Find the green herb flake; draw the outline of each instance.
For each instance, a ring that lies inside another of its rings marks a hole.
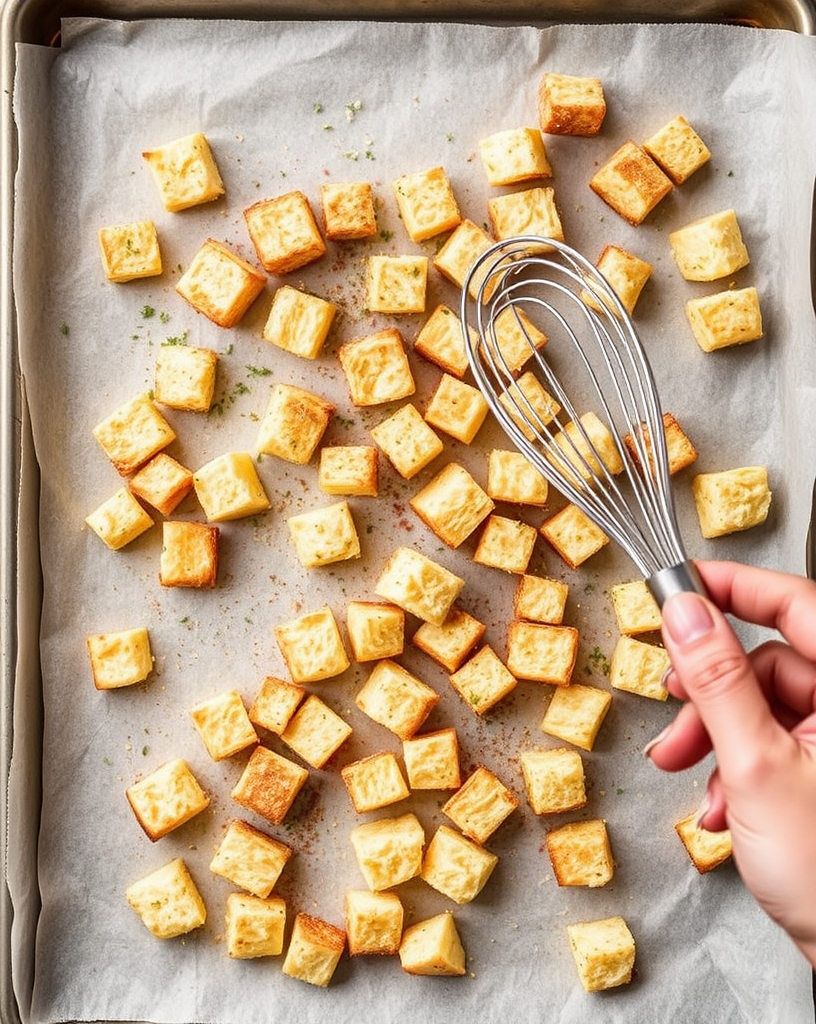
[[[144,305],[141,310],[141,315],[143,319],[148,319],[154,317],[156,312],[155,308],[149,305]]]
[[[266,367],[261,366],[247,365],[246,366],[247,371],[253,376],[265,377],[272,374],[272,370]]]
[[[70,333],[70,329],[69,325],[65,322],[63,322],[60,327],[60,332],[63,336],[68,337]]]

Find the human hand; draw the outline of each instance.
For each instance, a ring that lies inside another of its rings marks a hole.
[[[712,831],[731,828],[734,860],[747,887],[767,913],[785,929],[816,967],[816,584],[801,577],[724,562],[696,563],[711,600],[687,593],[672,596],[663,607],[663,638],[673,666],[666,684],[673,695],[686,702],[671,725],[648,745],[646,752],[656,765],[670,772],[689,768],[713,749],[717,762],[700,815],[699,824]],[[778,630],[788,643],[771,639],[746,655],[723,613]]]

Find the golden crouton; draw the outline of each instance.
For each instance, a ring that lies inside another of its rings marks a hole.
[[[567,504],[558,512],[545,521],[540,528],[541,533],[557,552],[569,567],[575,569],[609,543],[609,537],[575,505]]]
[[[330,607],[324,606],[315,611],[304,614],[295,619],[273,627],[276,640],[295,684],[315,682],[341,674],[350,664],[335,617]]]
[[[226,904],[225,937],[227,952],[230,957],[244,959],[279,955],[283,949],[286,914],[286,902],[280,897],[264,898],[242,893],[229,893]]]
[[[197,704],[189,710],[194,724],[210,755],[216,761],[224,759],[258,742],[258,737],[249,718],[243,701],[237,690],[231,689]]]
[[[465,955],[452,914],[446,912],[414,924],[405,930],[399,949],[399,953],[402,969],[409,974],[423,976],[462,976],[466,972]]]
[[[503,405],[509,416],[528,440],[534,440],[539,424],[548,425],[559,412],[560,406],[545,390],[536,376],[530,370],[523,374],[499,395],[499,401]]]
[[[218,326],[231,329],[240,321],[263,290],[266,282],[264,275],[221,243],[211,238],[201,246],[176,284],[175,289],[192,307]]]
[[[658,204],[674,187],[671,180],[647,153],[631,141],[626,141],[589,180],[590,188],[609,206],[632,225],[639,225]]]
[[[484,843],[518,806],[519,802],[515,794],[504,785],[493,772],[483,766],[478,766],[441,808],[442,812],[467,836],[480,844]]]
[[[471,902],[483,889],[498,861],[498,857],[470,839],[445,825],[440,825],[428,845],[422,864],[421,876],[430,886],[460,905]]]
[[[560,241],[564,241],[564,233],[559,213],[555,201],[554,189],[547,187],[536,187],[524,191],[495,196],[488,200],[488,212],[493,233],[498,240],[530,235]],[[541,245],[536,251],[548,251],[551,247]]]
[[[395,328],[386,328],[374,334],[343,344],[338,351],[338,357],[348,383],[352,403],[359,407],[378,405],[410,396],[415,392],[416,388],[405,350],[401,333]]]
[[[661,628],[661,611],[644,580],[635,580],[628,582],[614,585],[609,589],[617,625],[620,633],[634,637],[642,633],[657,631]]]
[[[632,314],[642,290],[652,273],[652,265],[619,246],[607,245],[602,251],[596,265],[610,287],[628,313]],[[582,292],[582,298],[594,309],[600,312],[608,311],[618,315],[608,290],[587,279],[588,289]]]
[[[587,800],[583,762],[579,752],[566,748],[522,750],[520,754],[520,761],[528,802],[534,814],[550,814],[576,810],[584,806]]]
[[[482,638],[486,630],[485,624],[481,622],[461,608],[454,606],[441,624],[424,622],[414,634],[412,640],[413,644],[426,653],[450,672],[455,672]]]
[[[364,813],[387,806],[407,798],[410,792],[395,755],[390,751],[384,751],[366,757],[348,764],[341,769],[341,776],[357,813]]]
[[[549,735],[574,744],[587,751],[592,750],[598,733],[611,704],[612,696],[608,691],[572,682],[569,686],[559,687],[553,692],[540,726],[541,730]]]
[[[765,522],[771,505],[772,493],[769,488],[767,468],[763,466],[750,466],[696,475],[691,483],[702,536],[706,538],[713,538],[748,529]]]
[[[281,740],[313,768],[321,769],[352,733],[352,727],[315,694],[310,694],[297,709],[280,735]]]
[[[322,257],[327,251],[307,198],[303,192],[296,190],[269,199],[258,201],[243,211],[246,225],[261,264],[268,273],[281,276],[300,268]]]
[[[675,474],[694,462],[698,456],[697,450],[687,436],[674,416],[669,412],[664,412],[662,418],[670,475]],[[648,429],[644,423],[639,430],[640,437],[636,439],[631,433],[624,436],[624,441],[636,464],[641,464],[641,454],[640,447],[644,447],[649,465],[653,466],[651,443]]]
[[[758,294],[755,286],[742,289],[730,290],[689,300],[686,304],[686,313],[696,341],[703,351],[710,352],[727,346],[744,344],[763,337],[762,319]]]
[[[658,164],[676,185],[680,185],[709,160],[711,156],[709,149],[697,133],[682,115],[678,115],[643,142],[643,148]]]
[[[732,854],[732,839],[730,830],[711,832],[697,825],[698,812],[695,812],[675,823],[674,827],[697,871],[702,874],[712,870],[728,860]]]
[[[423,828],[416,816],[409,812],[398,817],[377,819],[357,826],[351,830],[350,839],[359,867],[367,884],[372,891],[380,891],[391,888],[419,875],[421,869],[425,837]]]
[[[669,695],[664,682],[664,676],[670,665],[668,653],[662,647],[622,635],[617,643],[610,662],[609,678],[613,688],[657,700],[665,701]]]
[[[470,271],[477,259],[493,245],[495,240],[484,230],[469,219],[464,219],[454,230],[433,258],[433,265],[441,274],[459,288],[463,287]],[[486,268],[474,274],[469,284],[469,294],[475,299],[487,273]],[[485,289],[485,298],[489,298],[493,288],[488,284]]]
[[[128,482],[129,488],[134,495],[149,504],[164,516],[169,516],[193,488],[193,473],[165,452],[159,452],[142,467]]]
[[[414,736],[403,741],[403,757],[410,790],[458,789],[461,784],[458,737],[455,728],[450,727],[432,732]]]
[[[623,471],[623,463],[614,435],[595,413],[591,411],[582,415],[577,422],[569,422],[554,436],[554,443],[561,452],[547,455],[550,462],[574,484],[579,486],[576,475],[585,481],[591,481],[594,474],[604,477],[603,465],[608,473],[614,475]]]
[[[141,153],[149,167],[159,191],[164,208],[169,212],[176,212],[217,199],[226,192],[208,141],[203,133],[194,133]]]
[[[260,425],[256,446],[259,453],[278,457],[296,464],[307,464],[311,459],[335,411],[334,405],[316,394],[286,383],[277,383],[272,389],[268,406]]]
[[[748,265],[750,260],[734,209],[728,209],[699,219],[670,233],[669,242],[675,260],[683,278],[690,281],[714,281],[732,274]]]
[[[474,562],[519,574],[526,572],[533,550],[537,536],[536,528],[521,521],[498,515],[494,513],[488,517],[473,555]]]
[[[154,396],[156,401],[173,408],[206,413],[210,409],[214,392],[218,355],[213,349],[181,345],[162,344],[157,357],[154,380]]]
[[[126,891],[127,902],[134,909],[150,932],[157,938],[168,939],[186,934],[203,925],[206,920],[206,909],[202,898],[184,861],[177,858],[130,885]]]
[[[321,448],[318,475],[318,486],[324,493],[331,494],[376,497],[378,493],[378,458],[377,449],[371,446],[357,445],[334,445]]]
[[[377,234],[377,225],[373,191],[371,182],[361,181],[359,182],[334,182],[321,184],[320,191],[322,212],[325,237],[333,241],[345,241],[370,238]]]
[[[304,913],[298,913],[295,919],[289,946],[282,967],[282,973],[304,982],[320,987],[327,987],[330,982],[345,947],[345,932],[330,923]]]
[[[242,806],[264,818],[272,824],[280,824],[285,818],[297,795],[309,776],[309,771],[264,746],[257,746],[252,752],[238,781],[231,791],[232,798]]]
[[[273,837],[267,835],[245,821],[236,818],[230,822],[217,848],[209,866],[212,872],[258,897],[265,898],[271,893],[293,852],[291,848]]]
[[[162,275],[162,263],[158,237],[154,222],[148,220],[100,228],[98,234],[104,272],[108,280],[119,283]]]
[[[364,662],[397,657],[403,653],[404,644],[405,611],[390,603],[363,601],[349,601],[346,610],[346,625],[352,653],[356,661]]]
[[[154,521],[126,487],[122,487],[85,518],[86,523],[111,550],[120,550],[154,525]]]
[[[366,307],[370,312],[398,314],[420,313],[425,312],[428,265],[428,257],[411,255],[372,255],[367,258],[365,287]]]
[[[548,178],[552,176],[552,170],[548,160],[543,140],[538,129],[525,127],[499,131],[479,140],[479,150],[487,181],[492,187],[514,184],[540,178]]]
[[[489,645],[485,645],[455,672],[449,676],[452,685],[466,703],[477,715],[483,716],[517,686],[517,679]]]
[[[492,500],[509,503],[542,506],[546,503],[548,492],[548,481],[521,452],[498,449],[491,449],[488,459],[488,471],[486,492]]]
[[[623,918],[614,917],[606,919],[578,923],[567,926],[569,941],[582,985],[587,992],[599,991],[630,983],[632,976],[636,952],[634,939]]]
[[[447,373],[460,379],[465,375],[469,365],[464,342],[461,320],[448,305],[439,304],[422,327],[414,342],[414,351],[440,367]],[[475,332],[468,326],[468,334],[475,340]]]
[[[126,789],[128,801],[141,827],[151,841],[155,842],[193,818],[209,805],[209,797],[202,789],[185,759],[177,758],[163,764]]]
[[[93,428],[93,435],[120,475],[127,476],[136,471],[176,438],[175,432],[147,394],[139,394],[123,404]]]
[[[601,81],[597,78],[567,75],[548,72],[541,77],[538,90],[538,112],[541,131],[546,134],[582,136],[593,136],[599,133],[606,113],[606,105]]]
[[[410,499],[410,506],[440,539],[451,548],[458,548],[464,541],[494,509],[494,503],[462,465],[451,461],[434,478]]]
[[[371,434],[394,468],[405,479],[410,479],[423,469],[444,450],[443,442],[425,421],[414,405],[408,403],[371,429]]]
[[[426,170],[402,175],[394,181],[393,187],[401,218],[411,241],[421,242],[454,228],[460,223],[461,218],[449,179],[443,167],[438,166]]]
[[[337,311],[336,305],[324,299],[284,284],[276,290],[263,331],[264,339],[292,354],[311,360],[316,359],[321,351]]]
[[[571,822],[547,833],[546,840],[547,848],[558,886],[586,886],[592,888],[604,886],[611,880],[614,870],[614,863],[605,823],[601,820]]]
[[[163,587],[215,588],[217,581],[218,569],[219,527],[197,522],[179,521],[165,521],[162,526],[162,549],[160,559],[160,582]]]
[[[515,307],[506,307],[493,319],[493,331],[487,340],[493,356],[501,367],[504,374],[515,376],[533,354],[547,343],[547,336],[537,328],[524,311]],[[495,340],[495,351],[491,350]]]
[[[317,567],[357,558],[361,555],[360,542],[348,502],[344,500],[328,506],[311,510],[288,518],[287,525],[299,561],[305,568]]]
[[[569,589],[567,584],[550,578],[523,574],[518,582],[514,596],[514,613],[516,618],[522,620],[559,625],[563,622],[564,615]]]
[[[111,689],[127,686],[144,681],[153,669],[153,660],[147,627],[137,627],[127,630],[91,635],[86,638],[86,645],[91,667],[93,681],[96,688],[100,690]]]
[[[344,913],[349,952],[351,956],[369,954],[396,955],[399,949],[403,928],[404,911],[399,897],[394,893],[348,890],[344,899]]]
[[[263,681],[248,712],[250,720],[254,725],[275,733],[280,734],[285,728],[305,694],[304,688],[273,676],[266,676]]]
[[[260,480],[251,455],[244,452],[230,452],[215,458],[198,469],[194,474],[193,481],[196,495],[209,522],[221,522],[256,515],[269,509],[271,503]]]
[[[579,634],[577,628],[570,626],[545,624],[513,620],[508,626],[507,643],[507,668],[518,678],[545,682],[564,687],[569,686],[577,655]]]
[[[444,373],[434,389],[425,411],[425,420],[433,427],[466,444],[471,444],[485,420],[489,411],[489,407],[481,391],[449,374]]]
[[[383,659],[375,665],[367,680],[354,699],[357,707],[373,720],[393,732],[401,739],[407,739],[414,735],[439,701],[439,696],[435,690],[397,663],[389,659]]]
[[[393,552],[375,586],[376,594],[426,622],[439,626],[444,623],[453,604],[464,586],[465,581],[443,566],[412,548],[400,547]]]

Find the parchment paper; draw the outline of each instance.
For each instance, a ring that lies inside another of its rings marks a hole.
[[[41,483],[39,527],[44,586],[40,647],[44,724],[39,851],[24,842],[40,810],[31,768],[40,758],[34,729],[16,730],[11,792],[21,840],[10,879],[16,910],[15,984],[26,1021],[145,1020],[160,1022],[487,1021],[548,1022],[694,1020],[796,1023],[809,1017],[809,971],[787,938],[756,908],[731,865],[700,877],[674,834],[673,823],[699,806],[710,763],[673,778],[657,772],[641,749],[674,716],[675,706],[617,692],[594,750],[585,757],[590,800],[581,814],[538,820],[525,805],[518,750],[558,744],[538,729],[551,688],[525,681],[483,721],[461,703],[439,667],[407,643],[402,662],[441,693],[426,730],[454,723],[460,731],[464,771],[484,762],[520,795],[522,805],[487,843],[501,860],[481,896],[460,909],[418,880],[400,888],[408,922],[453,909],[469,960],[464,979],[411,979],[393,958],[343,960],[326,992],[281,975],[280,958],[232,962],[225,953],[222,912],[230,886],[207,869],[227,821],[241,815],[290,843],[296,851],[279,884],[292,917],[301,909],[341,925],[343,892],[363,884],[347,836],[357,822],[337,770],[344,762],[399,743],[355,709],[354,697],[370,665],[313,687],[356,731],[326,769],[313,773],[282,828],[271,828],[238,807],[229,796],[247,755],[214,764],[191,725],[190,706],[230,686],[251,700],[265,674],[286,675],[271,627],[328,601],[342,623],[347,600],[370,598],[384,561],[399,542],[414,545],[467,579],[461,603],[489,626],[486,638],[502,656],[515,579],[472,564],[473,537],[455,552],[441,545],[408,508],[407,500],[446,460],[461,460],[484,483],[488,448],[504,444],[495,426],[485,426],[470,449],[451,441],[444,456],[408,485],[382,460],[380,497],[351,501],[363,545],[361,561],[306,572],[299,567],[287,537],[286,516],[330,502],[316,487],[316,466],[294,467],[266,457],[258,467],[274,507],[264,516],[223,525],[219,587],[212,592],[165,590],[158,585],[159,527],[119,553],[109,552],[82,522],[121,482],[90,434],[95,424],[134,393],[150,388],[157,350],[170,335],[219,351],[218,416],[166,411],[180,438],[171,451],[192,469],[226,451],[251,451],[273,381],[290,380],[338,402],[326,441],[370,443],[369,429],[391,409],[354,410],[336,360],[337,345],[395,321],[364,312],[363,261],[372,251],[434,253],[435,243],[412,246],[397,217],[391,183],[398,174],[443,163],[465,215],[485,223],[487,195],[476,142],[497,129],[536,123],[536,86],[544,70],[599,76],[610,111],[597,139],[547,139],[566,239],[594,259],[608,241],[627,247],[655,265],[636,314],[663,397],[701,452],[697,466],[677,481],[681,522],[692,556],[730,557],[801,570],[808,492],[816,464],[809,435],[816,399],[806,255],[810,195],[816,161],[811,107],[816,88],[815,41],[767,31],[712,26],[501,28],[431,25],[155,21],[129,24],[78,20],[65,23],[60,52],[20,47],[16,102],[20,139],[15,266],[22,364]],[[276,279],[237,329],[224,332],[193,312],[172,289],[203,239],[217,237],[254,262],[241,211],[255,200],[299,188],[316,204],[322,180],[373,180],[382,235],[374,242],[331,246],[328,257],[289,279],[338,303],[342,314],[315,364],[281,353],[260,338]],[[746,347],[705,355],[694,342],[682,311],[687,298],[731,284],[690,285],[679,278],[667,244],[669,230],[733,205],[753,260],[734,280],[760,290],[766,337]],[[586,187],[593,170],[627,137],[641,141],[679,112],[687,117],[714,151],[711,163],[668,197],[640,228],[629,227]],[[581,628],[576,679],[608,687],[602,668],[617,639],[607,588],[635,574],[612,546],[572,573],[540,540],[529,571],[563,577],[571,587],[566,621]],[[701,540],[689,495],[692,472],[767,463],[775,499],[767,525],[715,542]],[[225,200],[179,214],[165,214],[140,152],[198,129],[208,136],[226,184]],[[181,940],[155,941],[123,900],[129,882],[182,855],[207,901],[208,924]],[[207,812],[154,845],[128,809],[123,790],[140,775],[174,756],[185,757],[213,799]],[[568,922],[623,914],[639,947],[632,985],[598,997],[582,992],[565,936]],[[545,829],[573,817],[604,817],[617,863],[614,880],[601,890],[558,889],[543,846]],[[146,684],[115,692],[94,691],[85,652],[86,634],[148,625],[157,667]],[[156,221],[166,268],[162,278],[114,286],[102,274],[95,235],[99,226],[144,218]],[[40,698],[38,666],[24,660],[16,694],[21,724]],[[430,836],[443,819],[440,793],[368,817],[415,809]],[[440,372],[412,355],[421,409]],[[427,303],[456,302],[455,289],[433,274]],[[409,348],[423,317],[397,319]],[[536,526],[560,503],[554,495],[548,510],[519,513]],[[34,873],[43,903],[38,919],[31,884]],[[192,497],[178,515],[202,518]],[[36,578],[36,564],[24,564],[21,586]],[[29,650],[36,621],[21,623]]]

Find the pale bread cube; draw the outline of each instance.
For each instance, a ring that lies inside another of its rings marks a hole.
[[[404,910],[400,898],[394,893],[359,890],[350,890],[345,893],[344,904],[344,913],[349,953],[351,956],[371,954],[384,955],[397,955],[403,931]]]
[[[280,897],[264,898],[242,893],[231,893],[227,896],[225,922],[225,937],[227,952],[230,957],[244,959],[279,955],[283,949],[286,914],[286,901]]]
[[[740,345],[760,339],[763,335],[762,317],[757,290],[752,286],[746,288],[730,290],[689,300],[686,304],[686,313],[696,341],[702,350],[708,352],[734,345]]]
[[[678,115],[643,142],[643,148],[658,164],[677,186],[683,183],[710,159],[712,153],[684,116]]]
[[[311,693],[297,709],[280,735],[281,740],[313,768],[321,769],[352,733],[352,727],[317,695]]]
[[[326,494],[376,497],[378,493],[378,458],[377,449],[371,446],[357,445],[335,445],[323,447],[320,452],[318,475],[318,487]]]
[[[244,452],[229,452],[215,458],[198,469],[194,474],[193,481],[196,495],[209,522],[227,521],[259,514],[269,509],[271,504],[259,477],[251,455]]]
[[[599,991],[630,983],[632,977],[636,952],[635,941],[624,919],[619,916],[606,919],[579,923],[567,926],[570,945],[582,985],[587,992]]]
[[[469,365],[466,352],[461,320],[448,305],[438,304],[419,332],[414,342],[414,351],[440,367],[447,373],[461,379],[465,374]],[[475,345],[475,332],[468,325],[468,333]]]
[[[469,219],[464,219],[454,230],[433,258],[433,265],[442,275],[458,287],[463,288],[473,265],[494,243],[494,239],[482,228]],[[468,291],[472,298],[476,299],[480,288],[485,282],[486,267],[471,276]],[[494,287],[488,281],[484,289],[484,298],[488,299]]]
[[[345,947],[345,932],[328,922],[304,913],[298,913],[295,919],[289,946],[282,967],[282,972],[288,976],[319,987],[327,987],[330,983]]]
[[[660,630],[662,620],[660,608],[644,580],[636,580],[614,585],[610,588],[610,595],[618,629],[621,634],[632,636]]]
[[[258,201],[243,211],[247,228],[261,264],[268,273],[280,276],[305,266],[323,256],[327,250],[306,195],[301,191],[295,190],[275,197]]]
[[[288,518],[287,524],[298,560],[305,568],[317,567],[357,558],[361,555],[360,542],[348,502],[344,500],[325,507],[311,510]]]
[[[730,208],[696,220],[670,233],[669,243],[680,273],[685,280],[707,282],[717,280],[732,274],[748,265],[750,261],[749,253],[745,245],[735,211]]]
[[[104,272],[107,279],[117,283],[123,283],[139,279],[161,275],[163,269],[158,237],[154,222],[150,220],[142,221],[104,227],[99,229],[98,236]]]
[[[485,420],[490,408],[480,390],[445,372],[438,382],[427,405],[424,418],[433,427],[466,444],[471,444]]]
[[[463,976],[466,972],[465,955],[452,914],[445,912],[417,923],[405,929],[399,949],[399,954],[402,968],[407,974],[423,976]]]
[[[337,312],[337,306],[329,301],[284,284],[275,292],[268,316],[262,332],[265,340],[294,355],[313,360],[317,358],[321,351]]]
[[[156,362],[154,382],[154,396],[156,401],[173,408],[206,413],[210,408],[214,392],[218,357],[216,352],[209,348],[163,344],[160,348]]]
[[[232,798],[242,806],[276,825],[282,823],[297,795],[309,776],[308,770],[264,746],[256,746],[249,758],[240,777],[231,792]]]
[[[142,153],[157,185],[164,208],[169,212],[176,212],[215,200],[226,192],[207,137],[201,132],[188,135]]]
[[[370,718],[391,731],[401,739],[411,738],[418,730],[439,701],[439,696],[437,692],[409,671],[390,659],[384,659],[376,664],[355,699],[356,706]]]
[[[471,774],[462,785],[440,809],[467,837],[482,845],[518,806],[519,802],[515,794],[502,783],[495,774],[481,764]]]
[[[493,322],[493,332],[487,341],[491,350],[495,339],[495,350],[492,357],[498,362],[503,374],[515,376],[534,353],[542,348],[547,342],[547,337],[530,319],[523,310],[516,307],[507,307],[497,314]]]
[[[546,504],[548,493],[548,481],[520,452],[493,448],[489,453],[486,492],[491,499],[512,504],[521,504],[541,507]]]
[[[335,411],[335,406],[320,396],[290,384],[276,383],[272,389],[268,406],[260,425],[256,447],[259,453],[278,457],[292,463],[305,465],[311,460]]]
[[[394,314],[424,313],[426,306],[426,297],[428,266],[428,256],[398,255],[394,256],[378,254],[368,257],[366,265],[365,294],[366,307],[370,312]]]
[[[590,180],[590,188],[609,206],[629,223],[636,226],[642,223],[663,198],[671,192],[674,186],[671,180],[646,152],[631,141],[627,141],[606,161]]]
[[[594,412],[590,411],[580,416],[579,420],[566,423],[562,430],[555,434],[554,442],[563,454],[563,459],[552,455],[547,456],[557,470],[575,485],[580,486],[576,477],[591,482],[594,474],[606,479],[602,465],[609,474],[615,475],[623,471],[623,461],[613,434]]]
[[[390,603],[363,601],[349,601],[346,611],[346,625],[351,650],[356,661],[365,662],[397,657],[403,653],[404,644],[405,611]]]
[[[338,358],[347,380],[352,403],[359,407],[378,405],[410,396],[415,392],[416,386],[408,361],[401,333],[395,328],[386,328],[373,334],[341,345],[338,351]]]
[[[236,818],[230,822],[214,854],[209,866],[212,872],[256,896],[266,898],[271,893],[293,852],[291,848],[278,840],[262,832],[245,821]]]
[[[219,694],[192,707],[190,713],[195,727],[202,739],[210,756],[216,761],[231,757],[236,753],[258,742],[258,737],[249,718],[243,701],[238,691],[233,689]]]
[[[592,750],[599,731],[612,702],[612,695],[608,691],[572,682],[569,686],[558,687],[553,693],[540,726],[541,730],[549,735],[573,744],[587,751]]]
[[[499,240],[514,238],[518,236],[529,235],[561,241],[565,240],[562,224],[555,200],[554,188],[546,187],[536,187],[526,190],[493,197],[488,200],[488,211],[493,234]],[[552,247],[544,245],[536,245],[535,250],[541,252],[549,251]]]
[[[543,140],[538,129],[526,127],[498,131],[479,141],[478,145],[482,163],[488,184],[492,186],[500,186],[514,184],[540,178],[548,178],[552,176],[552,169],[548,160]]]
[[[540,532],[570,568],[575,569],[609,543],[609,537],[575,505],[567,504],[558,512],[545,521],[540,528]]]
[[[389,889],[419,875],[421,869],[425,837],[423,828],[416,816],[410,812],[397,817],[377,819],[357,826],[351,830],[350,839],[360,870],[371,891],[380,891]]]
[[[394,181],[393,187],[400,215],[406,230],[412,241],[421,242],[456,227],[461,221],[459,209],[448,177],[443,167],[437,166],[426,170],[402,175]]]
[[[473,555],[474,562],[506,571],[519,574],[526,572],[537,537],[536,528],[524,522],[495,514],[491,514],[487,519]]]
[[[577,810],[584,806],[587,801],[583,760],[579,752],[566,748],[524,750],[520,752],[520,763],[529,805],[536,815],[551,814]]]
[[[206,906],[183,859],[177,858],[130,885],[126,891],[127,902],[134,909],[150,932],[157,938],[168,939],[186,934],[203,925],[206,920]]]
[[[606,885],[612,878],[614,871],[614,863],[605,822],[601,820],[588,820],[568,823],[547,833],[546,845],[558,886],[583,886],[594,888]]]
[[[305,694],[304,688],[273,676],[267,676],[263,680],[248,713],[251,722],[256,726],[278,734],[282,733]]]
[[[373,189],[370,181],[358,182],[334,182],[322,184],[320,188],[321,205],[325,238],[334,241],[345,241],[372,238],[377,234],[377,225]]]
[[[443,566],[412,548],[398,547],[390,557],[375,586],[375,594],[427,622],[438,626],[444,623],[453,604],[464,586],[465,581]]]
[[[160,559],[160,582],[162,586],[173,587],[212,588],[216,586],[218,570],[219,528],[203,523],[183,521],[165,521],[162,526],[162,549]]]
[[[193,473],[165,452],[159,452],[131,477],[128,483],[129,488],[134,495],[149,504],[164,516],[169,516],[193,488]]]
[[[407,798],[410,792],[395,755],[390,751],[384,751],[366,757],[348,764],[341,769],[341,776],[357,813],[364,813],[390,805]]]
[[[422,650],[445,668],[449,673],[457,670],[482,638],[486,630],[486,625],[459,607],[453,606],[441,624],[424,622],[414,634],[412,640],[413,644]]]
[[[126,487],[122,487],[85,518],[85,522],[111,550],[118,550],[129,544],[153,525],[154,521]]]
[[[732,854],[732,839],[730,830],[715,832],[708,831],[697,824],[698,812],[695,812],[675,823],[674,827],[697,871],[702,874],[712,870],[728,860]]]
[[[449,676],[452,685],[466,703],[477,715],[483,716],[517,686],[517,679],[490,646],[485,644],[457,670]]]
[[[507,667],[518,678],[550,683],[562,687],[569,686],[577,656],[579,633],[574,626],[545,624],[515,620],[508,623],[507,638]]]
[[[652,272],[653,268],[651,264],[619,246],[607,245],[602,251],[596,265],[615,295],[628,313],[632,314],[642,291]],[[617,316],[618,314],[608,290],[587,279],[587,289],[582,292],[582,297],[591,307],[599,312],[608,311]]]
[[[86,639],[86,645],[91,667],[93,681],[96,688],[100,690],[112,689],[135,684],[144,681],[153,669],[153,659],[147,627],[137,627],[127,630],[90,635]]]
[[[593,136],[599,133],[606,113],[606,104],[601,80],[593,77],[585,77],[546,72],[539,82],[537,99],[540,130],[546,134],[582,136]]]
[[[556,625],[562,624],[569,591],[568,585],[558,580],[526,574],[519,579],[514,596],[513,609],[516,619]]]
[[[460,905],[471,902],[483,889],[498,861],[498,857],[478,844],[445,825],[440,825],[430,842],[424,856],[421,876],[427,884]]]
[[[295,619],[274,627],[275,637],[288,668],[293,682],[297,684],[315,682],[339,675],[351,665],[334,615],[330,607],[324,606],[314,611],[304,614]]]
[[[455,728],[449,727],[403,740],[403,757],[410,790],[458,789],[461,784],[458,737]]]
[[[193,818],[209,805],[209,798],[202,788],[185,760],[178,758],[166,762],[126,789],[127,799],[141,827],[151,841],[155,842]]]
[[[493,511],[495,504],[479,485],[464,466],[451,461],[435,477],[410,499],[410,506],[434,533],[451,548],[459,547]]]
[[[718,472],[698,474],[691,483],[702,536],[706,538],[713,538],[755,527],[767,519],[773,495],[769,488],[767,468],[763,466],[748,466]]]
[[[265,276],[223,244],[211,238],[201,246],[176,284],[175,289],[192,307],[218,326],[231,329],[240,321],[263,290],[266,282]]]
[[[405,479],[410,479],[432,462],[444,449],[443,442],[425,421],[414,405],[408,403],[371,429],[371,434],[394,468]]]
[[[560,406],[548,393],[532,371],[526,371],[499,395],[499,401],[507,412],[511,420],[516,424],[527,439],[533,441],[541,425],[549,425],[560,410]]]
[[[698,456],[697,450],[689,439],[672,413],[664,412],[662,418],[668,461],[669,475],[675,474],[694,462]],[[636,439],[631,433],[625,436],[624,441],[637,465],[642,464],[640,448],[644,448],[650,467],[654,466],[649,429],[643,424],[639,432],[640,436]]]
[[[668,653],[662,647],[622,635],[618,640],[611,659],[609,675],[610,683],[613,688],[657,700],[665,701],[669,695],[664,682],[664,676],[670,665]]]
[[[175,432],[147,394],[139,394],[123,404],[93,428],[93,435],[120,475],[127,476],[136,471],[176,438]]]

